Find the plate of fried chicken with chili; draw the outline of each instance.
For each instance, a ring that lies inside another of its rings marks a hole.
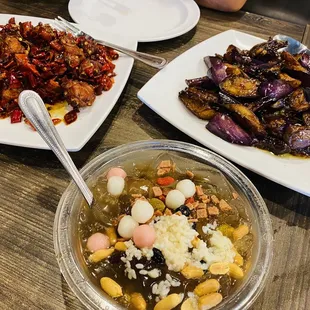
[[[24,116],[18,105],[18,95],[27,88],[36,91],[42,98],[56,127],[69,151],[78,151],[83,147],[96,131],[108,115],[116,103],[128,79],[133,63],[132,59],[82,36],[75,37],[71,34],[57,29],[51,20],[25,16],[15,16],[3,14],[0,17],[0,88],[1,92],[0,111],[0,143],[33,148],[46,149],[47,147],[33,128],[31,124]],[[135,50],[138,44],[134,39],[121,37],[115,34],[103,32],[84,25],[83,29],[94,36]]]
[[[310,170],[310,60],[309,54],[291,54],[286,51],[287,42],[272,39],[266,40],[233,30],[229,30],[200,43],[173,60],[165,69],[150,80],[138,93],[138,97],[153,110],[173,125],[202,144],[243,166],[280,184],[310,196],[310,181],[305,172]]]

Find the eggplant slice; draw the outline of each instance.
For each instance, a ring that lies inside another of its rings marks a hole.
[[[302,118],[304,123],[307,127],[310,127],[310,111],[306,111],[308,112],[305,112],[302,114]]]
[[[281,56],[284,62],[284,69],[288,74],[296,79],[300,80],[302,82],[302,86],[306,87],[310,87],[310,73],[306,68],[302,66],[294,56],[287,52],[282,52]]]
[[[222,105],[229,104],[239,104],[241,103],[232,97],[220,91],[219,94],[219,101]]]
[[[276,138],[270,137],[266,137],[266,138],[257,142],[254,146],[258,148],[266,150],[276,155],[280,155],[290,153],[291,151],[290,147],[282,140]]]
[[[217,88],[217,87],[213,81],[207,76],[206,76],[199,78],[189,79],[185,80],[186,84],[190,87],[195,87],[202,88],[208,90],[213,90]]]
[[[265,62],[278,60],[279,54],[278,50],[283,47],[287,46],[287,42],[275,40],[271,39],[273,38],[268,38],[270,39],[266,42],[258,44],[251,48],[249,52],[249,56],[253,58],[258,59]]]
[[[231,113],[232,111],[232,116],[241,127],[251,132],[254,136],[259,138],[267,135],[266,131],[264,127],[261,123],[258,118],[255,114],[253,114],[255,113],[245,106],[241,104],[226,104],[225,106]]]
[[[301,84],[301,81],[293,78],[287,74],[285,73],[280,73],[279,76],[279,78],[283,81],[287,83],[292,87],[294,88],[298,88]]]
[[[243,53],[240,49],[233,45],[229,45],[226,52],[223,57],[224,61],[225,61],[231,64],[242,64],[242,65],[251,63],[252,61],[252,59],[248,56]]]
[[[215,110],[210,107],[210,104],[215,104],[218,100],[218,96],[211,92],[193,87],[189,87],[179,93],[179,98],[190,111],[195,115],[201,119],[208,120],[212,118],[216,114]]]
[[[284,140],[290,147],[293,150],[306,148],[310,146],[310,129],[309,127],[294,125],[289,125],[286,130],[284,136]]]
[[[270,115],[265,115],[264,118],[264,124],[267,131],[273,136],[280,138],[282,138],[286,127],[288,122],[286,117],[280,115],[276,115],[272,114]]]
[[[306,53],[301,54],[297,55],[299,56],[299,61],[301,65],[309,71],[310,71],[310,55]]]
[[[261,83],[257,80],[252,78],[247,78],[239,76],[233,76],[225,79],[220,85],[220,89],[224,92],[234,97],[249,98],[256,98],[258,95],[258,88],[260,84]]]
[[[246,145],[248,146],[252,144],[253,140],[249,134],[238,125],[227,115],[221,113],[217,113],[209,122],[206,126],[208,130],[217,136],[228,142],[236,144]]]
[[[227,77],[226,68],[222,60],[219,58],[215,56],[208,56],[204,58],[204,61],[208,69],[208,71],[210,71],[212,78],[212,79],[217,86],[219,84]]]
[[[288,99],[288,103],[292,110],[299,112],[302,112],[308,110],[310,107],[310,103],[308,102],[307,102],[304,91],[302,88],[299,88],[289,95]]]
[[[282,80],[281,80],[275,79],[277,80],[268,81],[261,83],[260,87],[259,88],[259,94],[262,96],[272,98],[276,100],[277,100],[286,96],[292,92],[293,88],[289,83]]]

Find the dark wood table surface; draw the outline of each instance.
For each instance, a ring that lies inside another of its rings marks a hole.
[[[52,230],[54,217],[58,202],[70,179],[54,155],[49,151],[27,149],[1,145],[0,152],[0,310],[44,309],[62,310],[85,309],[72,292],[62,277],[54,255]],[[310,309],[310,198],[283,187],[246,170],[242,169],[257,187],[264,199],[272,216],[274,232],[274,263],[269,282],[264,291],[254,304],[252,309],[267,309],[295,310]],[[81,151],[71,155],[79,169],[91,159],[108,149],[132,141],[162,138],[179,140],[195,143],[194,141],[162,119],[139,101],[136,96],[137,92],[153,75],[157,71],[139,63],[135,63],[128,82],[118,102],[104,123]],[[303,26],[243,12],[228,14],[201,9],[201,18],[196,28],[181,37],[162,42],[139,44],[139,50],[156,54],[172,59],[191,47],[204,40],[223,31],[232,28],[265,38],[278,33],[284,33],[302,41],[304,33],[310,44],[309,28]],[[0,13],[29,15],[53,18],[59,15],[69,19],[66,0],[44,0],[30,1],[22,0],[12,1],[0,0]]]

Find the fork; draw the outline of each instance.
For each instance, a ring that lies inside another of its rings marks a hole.
[[[84,36],[88,39],[96,41],[98,43],[118,51],[144,63],[154,68],[161,69],[167,65],[168,61],[164,58],[136,51],[119,46],[102,40],[98,40],[94,38],[88,34],[84,32],[63,18],[59,16],[54,20],[57,27],[61,29],[71,33],[77,37]]]

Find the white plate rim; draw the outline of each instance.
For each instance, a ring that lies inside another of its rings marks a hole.
[[[137,41],[142,43],[162,41],[178,37],[188,32],[194,28],[198,23],[200,18],[200,9],[197,3],[193,0],[179,0],[181,1],[185,1],[186,5],[190,6],[188,11],[191,15],[191,22],[187,27],[183,28],[182,27],[179,31],[173,32],[173,30],[167,33],[169,34],[164,34],[160,36],[156,36],[150,37],[145,36],[141,38],[138,38],[133,35],[132,36],[136,38]],[[74,16],[74,8],[73,8],[75,0],[70,0],[68,4],[68,10],[71,17],[76,23],[79,23],[79,19]]]
[[[240,161],[235,154],[230,154],[224,153],[224,150],[220,147],[224,144],[228,144],[237,150],[237,148],[245,148],[253,152],[260,152],[269,156],[271,161],[275,159],[277,160],[283,161],[283,168],[293,167],[293,164],[297,162],[302,162],[308,168],[310,168],[310,159],[291,158],[287,159],[270,154],[269,153],[255,148],[236,145],[227,142],[217,137],[216,138],[219,142],[220,146],[213,145],[201,137],[196,135],[185,127],[180,125],[180,120],[172,119],[160,109],[150,95],[150,91],[152,90],[152,84],[160,80],[161,76],[165,75],[169,68],[183,56],[191,53],[194,49],[198,49],[202,46],[211,41],[215,42],[223,36],[226,35],[237,38],[241,36],[250,38],[255,40],[259,43],[265,41],[261,38],[245,33],[232,29],[231,29],[212,37],[194,46],[177,57],[168,64],[167,67],[160,71],[141,88],[137,95],[140,100],[155,112],[168,122],[181,131],[198,142],[239,165],[288,188],[310,197],[310,181],[306,184],[296,182],[293,182],[287,179],[281,179],[277,176],[266,173],[267,168],[262,170],[259,169],[246,162]],[[188,111],[188,113],[198,120],[197,122],[201,121]],[[304,170],[300,169],[301,174]],[[184,87],[186,86],[184,81]]]
[[[87,134],[80,138],[78,142],[70,143],[65,143],[67,151],[74,152],[80,151],[91,138],[103,123],[114,107],[119,99],[128,80],[133,66],[134,61],[131,57],[126,60],[126,70],[122,74],[122,78],[119,82],[115,88],[115,84],[110,91],[114,91],[114,100],[108,106],[102,114],[100,120],[97,121],[95,125],[88,129]],[[42,139],[38,142],[27,142],[27,140],[22,142],[18,141],[11,140],[4,136],[0,138],[0,144],[37,149],[51,150]],[[0,19],[8,21],[12,17],[16,18],[18,23],[18,20],[25,20],[35,22],[53,23],[52,19],[24,15],[12,14],[0,14]],[[134,38],[130,38],[130,42],[132,43],[132,48],[137,49],[138,42]],[[95,105],[97,101],[99,96],[98,96],[95,101],[93,105]],[[0,120],[0,130],[1,128],[1,122],[7,120]],[[27,130],[26,124],[24,129]],[[33,132],[34,135],[39,133]],[[93,111],[89,110],[89,114]],[[74,123],[69,125],[70,126],[74,125]],[[14,126],[15,124],[10,125]]]

